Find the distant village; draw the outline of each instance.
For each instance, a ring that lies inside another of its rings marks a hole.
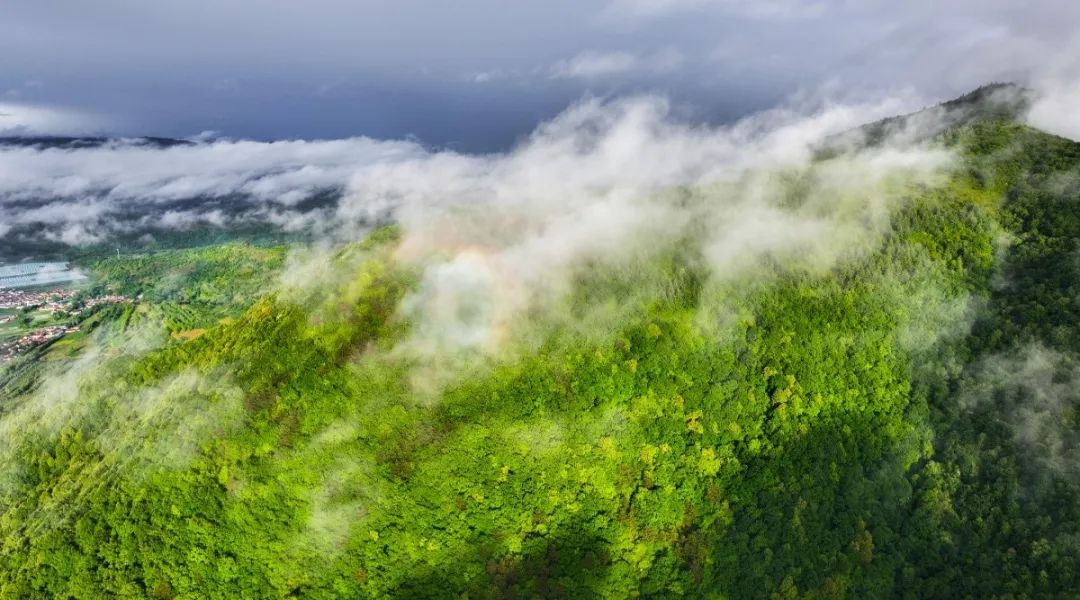
[[[70,290],[28,291],[13,289],[0,289],[0,309],[18,309],[36,307],[55,312],[63,310],[69,305],[74,292]]]
[[[39,345],[55,340],[68,333],[80,330],[79,326],[56,325],[42,328],[23,336],[12,342],[0,346],[0,363],[6,362],[19,354]]]
[[[29,291],[0,289],[0,309],[15,309],[34,308],[51,312],[66,312],[70,314],[77,315],[86,310],[104,304],[129,303],[132,299],[121,295],[107,295],[85,299],[79,305],[77,309],[72,302],[75,293],[70,290]]]
[[[131,303],[132,299],[125,296],[112,294],[83,299],[76,302],[76,292],[69,289],[58,289],[40,290],[42,282],[57,283],[75,281],[83,277],[67,270],[67,263],[32,263],[34,264],[0,267],[0,310],[35,310],[50,313],[62,313],[75,317],[97,306],[108,304]],[[53,341],[69,333],[79,331],[79,325],[53,324],[29,332],[14,340],[0,344],[0,365],[16,356],[33,348]],[[17,320],[18,315],[0,315],[0,326]],[[29,290],[18,288],[32,286],[40,289]]]
[[[82,300],[77,309],[72,302],[73,293],[69,290],[56,290],[44,292],[28,292],[17,290],[0,290],[0,309],[20,309],[31,308],[53,313],[63,312],[73,316],[77,316],[94,307],[106,304],[129,303],[133,301],[129,298],[121,295],[108,295]],[[53,341],[68,333],[79,331],[79,325],[51,325],[30,332],[10,342],[0,344],[0,365],[18,355],[37,346]],[[0,326],[16,319],[16,315],[0,315]]]

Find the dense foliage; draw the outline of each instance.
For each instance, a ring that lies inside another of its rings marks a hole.
[[[1080,351],[1080,211],[1076,210],[1080,146],[993,115],[954,125],[938,137],[960,153],[963,163],[942,186],[911,190],[874,252],[819,273],[764,261],[757,272],[724,284],[709,281],[698,262],[674,249],[626,280],[588,272],[578,282],[591,304],[620,297],[641,278],[663,281],[602,335],[563,326],[499,359],[461,364],[462,375],[419,393],[413,381],[426,366],[422,357],[394,351],[415,326],[398,309],[419,275],[393,258],[400,231],[385,228],[327,258],[328,272],[309,293],[271,284],[285,251],[239,245],[104,260],[91,265],[100,286],[145,299],[136,306],[117,307],[89,348],[109,348],[139,312],[175,334],[152,350],[68,364],[61,376],[43,367],[32,393],[6,399],[0,499],[0,596],[57,598],[478,597],[1052,597],[1080,590],[1080,489],[1074,465],[1079,394],[1070,386]]]

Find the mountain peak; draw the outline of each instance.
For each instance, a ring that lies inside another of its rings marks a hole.
[[[936,137],[949,130],[976,121],[989,119],[1020,120],[1030,106],[1034,95],[1032,90],[1011,82],[997,82],[987,84],[956,98],[904,115],[890,117],[831,136],[822,143],[819,155],[825,157],[848,151],[881,145],[887,140],[904,144],[925,142]]]
[[[997,82],[984,85],[968,93],[934,107],[951,113],[958,113],[967,120],[978,118],[1000,118],[1017,119],[1029,108],[1032,100],[1033,91],[1027,88],[1011,82]]]

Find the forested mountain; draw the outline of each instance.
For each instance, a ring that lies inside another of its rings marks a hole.
[[[391,224],[358,241],[307,252],[235,242],[131,256],[87,258],[82,265],[100,289],[141,301],[101,309],[78,335],[0,369],[0,598],[304,598],[702,597],[715,598],[978,598],[1071,597],[1080,589],[1080,386],[1080,144],[1030,128],[995,102],[1016,90],[994,87],[908,122],[886,121],[831,145],[804,168],[764,174],[777,207],[815,223],[836,212],[856,235],[837,248],[811,235],[791,254],[771,246],[720,275],[705,254],[731,254],[693,222],[626,264],[595,261],[574,268],[554,307],[531,304],[487,330],[480,352],[455,347],[484,318],[487,300],[445,307],[424,294],[433,277],[408,257],[409,231]],[[953,156],[943,175],[928,180],[884,173],[879,186],[850,193],[887,196],[872,212],[820,202],[851,202],[835,181],[850,155],[901,142]],[[713,212],[728,192],[718,188],[674,191],[658,201],[698,215]],[[447,264],[485,265],[484,250],[470,247]],[[449,334],[427,311],[451,320]]]

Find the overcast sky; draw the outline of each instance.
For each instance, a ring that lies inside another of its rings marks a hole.
[[[503,149],[573,102],[587,95],[618,96],[644,91],[664,93],[696,120],[721,122],[771,105],[800,92],[815,97],[904,92],[929,99],[948,98],[990,81],[1070,78],[1079,55],[1080,3],[1063,0],[812,1],[774,0],[488,0],[428,1],[308,0],[304,2],[245,0],[124,1],[120,0],[3,0],[0,9],[0,133],[115,133],[133,135],[191,136],[210,129],[226,136],[262,139],[367,136],[382,138],[414,137],[427,144],[467,150]]]

